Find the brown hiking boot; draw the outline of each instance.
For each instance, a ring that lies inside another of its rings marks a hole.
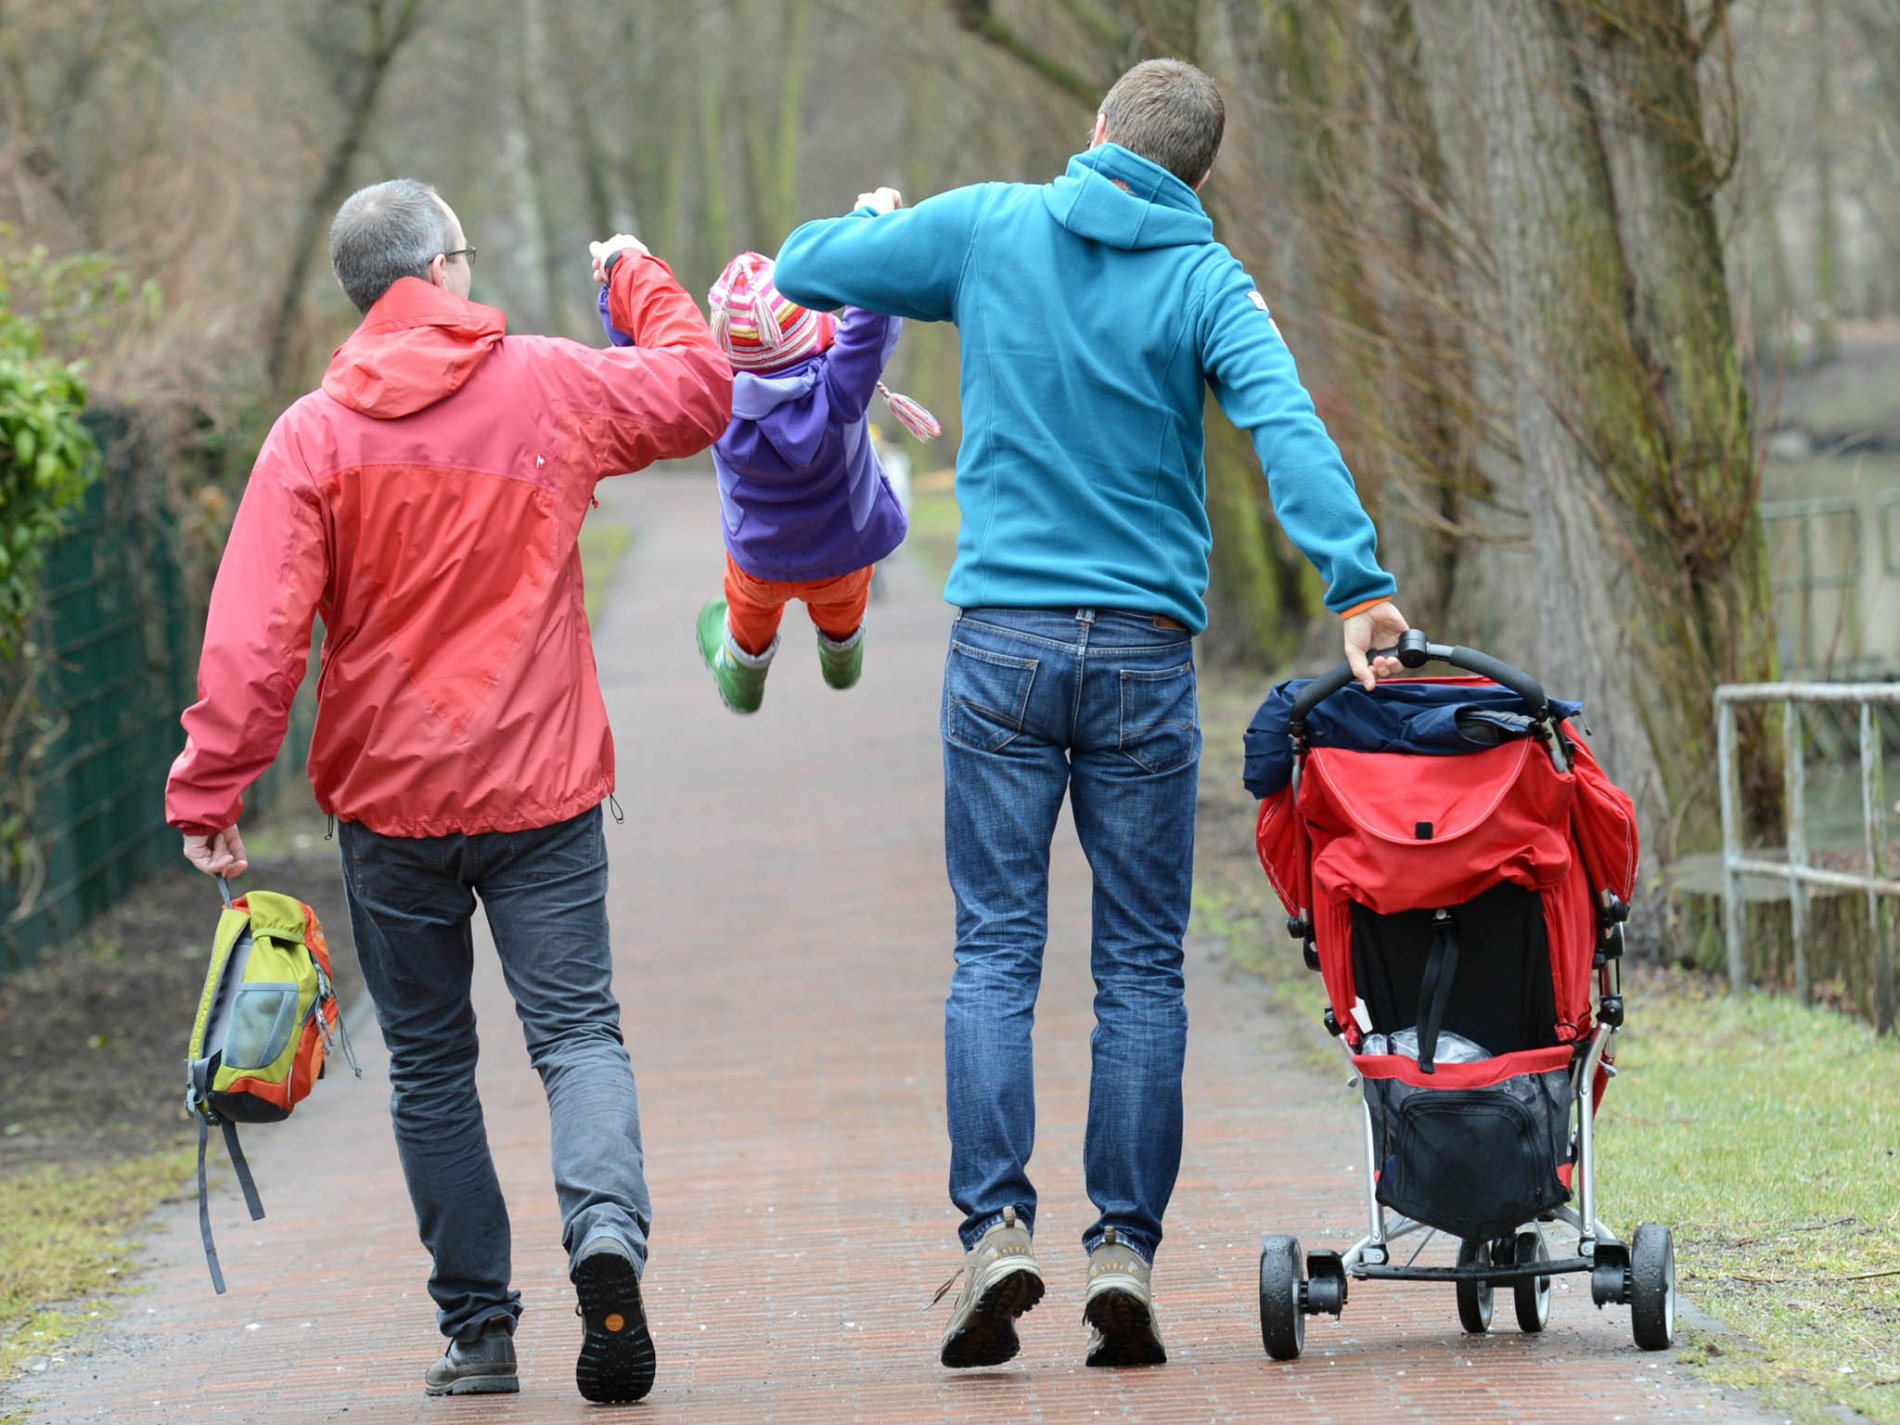
[[[940,1363],[949,1368],[970,1368],[1002,1364],[1015,1356],[1020,1348],[1014,1320],[1034,1307],[1044,1294],[1044,1282],[1034,1254],[1030,1230],[1019,1224],[1015,1208],[1005,1208],[1003,1220],[987,1230],[967,1255],[962,1270],[963,1286],[940,1344]]]
[[[1114,1227],[1109,1227],[1089,1258],[1089,1280],[1084,1303],[1084,1318],[1092,1330],[1085,1363],[1093,1367],[1165,1364],[1166,1353],[1154,1316],[1150,1266],[1130,1247],[1118,1241]]]

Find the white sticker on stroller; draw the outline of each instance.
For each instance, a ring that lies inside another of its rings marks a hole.
[[[1366,1003],[1362,997],[1356,997],[1351,1013],[1362,1034],[1370,1033],[1372,1029],[1372,1023]]]

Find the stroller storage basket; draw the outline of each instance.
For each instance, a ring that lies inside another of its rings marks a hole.
[[[1467,1064],[1439,1064],[1432,1076],[1423,1074],[1414,1060],[1398,1055],[1355,1056],[1372,1122],[1378,1176],[1377,1201],[1410,1218],[1469,1242],[1510,1236],[1520,1225],[1566,1202],[1570,1194],[1558,1166],[1568,1166],[1571,1046],[1564,1045]]]

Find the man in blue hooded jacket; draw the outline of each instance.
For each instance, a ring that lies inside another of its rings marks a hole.
[[[904,208],[891,189],[864,196],[853,214],[800,226],[779,252],[775,280],[786,297],[811,307],[856,306],[959,327],[963,439],[955,470],[961,526],[945,598],[960,610],[951,635],[942,704],[948,873],[957,903],[956,962],[945,1016],[951,1198],[963,1213],[964,1282],[940,1348],[946,1367],[994,1366],[1017,1353],[1016,1319],[1044,1294],[1031,1239],[1037,1198],[1026,1172],[1034,1135],[1031,1029],[1046,936],[1048,854],[1065,789],[1094,881],[1092,956],[1097,1020],[1084,1154],[1087,1191],[1100,1214],[1084,1233],[1091,1366],[1164,1362],[1149,1274],[1180,1161],[1185,1020],[1182,944],[1190,910],[1199,732],[1191,638],[1205,627],[1210,535],[1203,463],[1205,389],[1253,439],[1281,525],[1327,582],[1326,606],[1343,618],[1346,655],[1364,684],[1398,670],[1396,659],[1367,659],[1405,630],[1369,517],[1251,277],[1214,236],[1199,197],[1225,127],[1221,95],[1207,75],[1180,61],[1154,59],[1129,70],[1105,97],[1089,148],[1051,185],[978,184]]]

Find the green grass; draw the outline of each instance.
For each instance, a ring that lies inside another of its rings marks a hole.
[[[1698,1341],[1688,1355],[1725,1383],[1757,1388],[1773,1405],[1802,1419],[1823,1419],[1816,1392],[1887,1425],[1900,1425],[1900,1045],[1837,1013],[1761,993],[1731,999],[1697,980],[1631,987],[1631,1023],[1620,1044],[1620,1071],[1601,1118],[1602,1192],[1606,1218],[1625,1231],[1641,1220],[1665,1223],[1676,1231],[1680,1284],[1695,1303],[1750,1339],[1756,1350],[1718,1341]]]
[[[8,1379],[38,1359],[58,1356],[67,1343],[103,1317],[108,1297],[120,1287],[119,1276],[136,1244],[132,1239],[159,1203],[177,1194],[193,1168],[190,1151],[167,1150],[95,1168],[46,1167],[0,1180],[0,1380]]]
[[[1645,1220],[1667,1224],[1675,1232],[1680,1286],[1694,1303],[1738,1335],[1684,1332],[1682,1358],[1722,1385],[1755,1391],[1782,1416],[1805,1424],[1836,1420],[1843,1405],[1882,1425],[1900,1425],[1900,1044],[1839,1013],[1760,993],[1733,1000],[1702,980],[1640,976],[1627,986],[1632,1018],[1619,1046],[1618,1075],[1598,1121],[1603,1218],[1626,1235]],[[1319,977],[1303,970],[1294,945],[1279,934],[1279,909],[1263,879],[1257,892],[1217,874],[1197,877],[1193,928],[1223,938],[1237,963],[1261,976],[1265,998],[1303,1062],[1324,1075],[1339,1069],[1338,1052],[1317,1022],[1325,1001]]]
[[[632,530],[595,514],[581,528],[578,540],[583,569],[586,614],[591,624],[595,620],[618,565],[631,544]]]

